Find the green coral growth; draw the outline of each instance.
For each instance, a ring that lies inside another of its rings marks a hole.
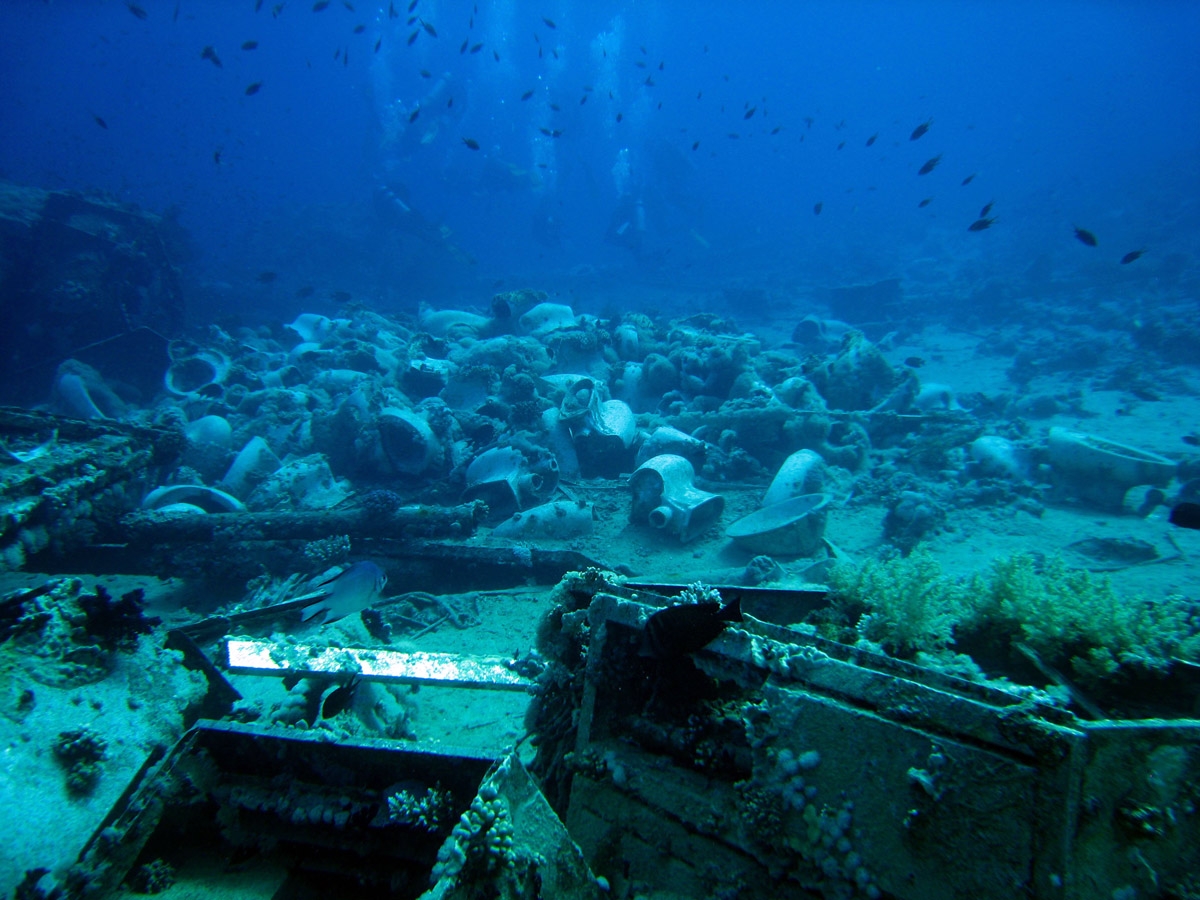
[[[968,614],[970,599],[965,586],[943,575],[940,565],[927,550],[919,548],[908,556],[882,562],[870,561],[859,567],[844,565],[834,568],[831,579],[835,602],[845,609],[858,607],[867,610],[858,623],[859,636],[882,646],[893,655],[908,658],[919,652],[936,652],[946,649],[953,641],[955,625]]]
[[[993,645],[1026,646],[1043,660],[1089,683],[1111,679],[1128,670],[1165,671],[1173,658],[1200,660],[1200,604],[1175,594],[1155,600],[1118,595],[1107,577],[1068,567],[1062,559],[1023,554],[998,559],[985,571],[969,579],[951,579],[927,551],[919,549],[908,557],[835,568],[832,578],[835,606],[847,617],[857,616],[857,636],[880,645],[889,653],[904,658],[926,657],[952,659],[954,652],[984,639]]]

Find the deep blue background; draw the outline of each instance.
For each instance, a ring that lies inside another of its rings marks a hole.
[[[493,284],[548,282],[580,265],[651,282],[692,285],[784,277],[831,284],[896,274],[952,281],[1018,270],[1035,259],[1102,288],[1150,276],[1165,257],[1192,252],[1200,226],[1199,3],[1005,2],[631,3],[479,2],[471,30],[472,3],[420,0],[415,13],[438,30],[437,39],[376,3],[332,4],[322,11],[292,0],[273,18],[272,3],[143,0],[144,21],[118,0],[14,0],[0,4],[0,177],[43,187],[97,189],[157,211],[177,206],[200,251],[195,278],[223,289],[197,292],[195,303],[316,306],[322,298],[292,303],[294,289],[309,283],[326,292],[340,285],[378,305],[485,301]],[[428,253],[419,241],[399,252],[373,210],[372,191],[382,181],[394,186],[461,254]],[[623,149],[646,212],[646,241],[640,258],[603,240],[620,198],[612,171]],[[534,217],[560,224],[561,245],[538,242],[530,232]],[[973,235],[965,229],[994,198],[995,228]],[[1071,237],[1074,223],[1095,231],[1101,246],[1090,250]],[[1137,266],[1118,266],[1123,253],[1144,246],[1151,250]],[[262,269],[281,273],[269,290],[253,280]],[[406,117],[443,77],[410,128]],[[910,142],[912,128],[932,117],[929,134]],[[920,164],[939,153],[940,167],[919,177]],[[223,68],[200,58],[205,45],[214,46]],[[368,273],[363,258],[397,255]],[[484,44],[478,53],[459,53],[463,39]]]

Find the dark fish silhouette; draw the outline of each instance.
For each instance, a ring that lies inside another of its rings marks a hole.
[[[743,116],[744,119],[747,120],[753,117],[756,111],[756,107],[752,106],[746,110]]]
[[[131,0],[126,0],[125,4],[130,13],[140,20],[144,20],[148,18],[148,14],[146,10]]]
[[[1131,251],[1123,256],[1120,261],[1121,264],[1128,264],[1140,258],[1146,252],[1145,248],[1137,250]]]
[[[994,205],[994,200],[990,201],[982,207],[978,217],[982,218],[987,217]]]
[[[462,141],[465,146],[472,150],[479,150],[480,148],[478,141],[468,137],[463,137]]]
[[[407,40],[407,45],[411,46],[417,39],[419,35],[419,31],[415,31],[410,34]]]
[[[873,145],[876,141],[878,137],[878,132],[871,135],[866,141],[865,146],[869,147]]]
[[[222,153],[223,152],[221,148],[217,148],[213,153],[212,156],[214,164],[220,165],[221,161]]]
[[[695,140],[692,145],[692,149],[693,151],[697,150],[700,145],[700,140]]]
[[[407,12],[411,14],[414,11],[418,4],[418,0],[411,0],[407,8]]]
[[[97,125],[103,129],[107,130],[108,126],[105,120],[101,117],[93,113],[92,116]]]
[[[389,20],[394,19],[399,17],[399,13],[395,10],[394,2],[389,2],[388,15]]]
[[[374,53],[378,53],[380,49],[382,41],[382,38],[378,38],[374,45]]]
[[[924,208],[932,203],[933,199],[932,197],[928,197],[922,199],[918,204],[918,208]]]
[[[324,698],[321,708],[321,717],[325,719],[333,718],[350,707],[361,681],[358,675],[352,675],[344,684],[329,692]]]
[[[465,54],[469,45],[469,40],[465,38],[460,46],[459,54],[461,55]]]
[[[422,27],[431,37],[437,38],[437,32],[433,25],[423,20],[419,20]]]
[[[770,135],[777,135],[782,130],[782,126],[776,126],[770,131]]]
[[[330,5],[328,0],[318,0],[313,4],[312,11],[315,12],[319,12],[324,10]]]
[[[1094,247],[1098,246],[1098,240],[1094,234],[1088,230],[1074,225],[1074,236],[1081,242],[1090,247]]]
[[[241,49],[245,51],[251,51],[257,49],[258,45],[258,41],[248,40],[241,45]]]
[[[823,201],[819,201],[814,204],[813,209],[814,215],[820,215],[823,209]]]
[[[1192,502],[1182,502],[1173,507],[1169,515],[1169,522],[1179,527],[1200,530],[1200,504]]]
[[[418,117],[420,112],[420,108],[416,107],[408,117],[408,121],[410,124],[415,122]]]
[[[685,603],[661,609],[650,616],[644,628],[641,654],[661,660],[675,659],[702,649],[710,643],[725,630],[729,623],[742,621],[739,598],[723,606],[716,602]]]
[[[837,150],[839,151],[843,149],[846,145],[846,141],[841,141],[837,146]]]
[[[909,367],[914,369],[919,368],[925,365],[925,360],[921,357],[915,356],[911,356],[904,359],[904,364]]]
[[[213,47],[209,45],[203,48],[200,55],[202,59],[210,61],[218,68],[222,68],[223,66]]]
[[[365,32],[366,28],[365,24],[359,24],[354,27],[353,32],[355,34],[360,34]]]
[[[527,101],[528,99],[532,98],[534,94],[534,90],[528,90],[523,93],[520,99],[523,101]]]
[[[932,117],[916,127],[910,135],[910,141],[914,141],[917,140],[927,133],[932,124]]]
[[[551,29],[556,29],[557,27],[556,23],[552,19],[545,17],[541,17],[546,26]]]
[[[971,183],[972,180],[976,177],[976,173],[971,173],[962,180],[961,185],[965,186]]]
[[[996,221],[996,217],[988,217],[984,218],[979,218],[968,227],[968,231],[973,232],[977,232],[985,230],[991,227]]]
[[[247,96],[251,96],[257,94],[260,90],[262,86],[262,82],[254,82],[247,86],[244,92]]]
[[[469,52],[470,54],[474,54],[479,52],[483,47],[483,43],[476,43],[470,47]]]
[[[260,283],[265,284],[269,284],[275,282],[278,276],[276,272],[272,271],[263,271],[256,276],[256,280]]]
[[[931,173],[935,169],[942,159],[942,153],[924,162],[918,171],[919,176]]]

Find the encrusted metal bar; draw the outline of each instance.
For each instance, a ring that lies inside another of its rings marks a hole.
[[[475,657],[445,653],[407,652],[362,648],[327,647],[243,639],[230,639],[225,647],[229,671],[240,674],[318,676],[324,677],[356,674],[364,680],[497,690],[527,691],[534,683],[509,669],[509,660],[502,657]]]

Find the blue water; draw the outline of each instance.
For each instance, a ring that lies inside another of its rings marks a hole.
[[[1157,261],[1194,247],[1200,222],[1200,115],[1194,87],[1200,83],[1200,5],[1189,3],[653,3],[481,2],[418,1],[411,26],[404,2],[390,20],[386,5],[289,2],[273,17],[273,3],[142,0],[144,20],[118,0],[0,4],[0,177],[41,187],[98,190],[158,212],[174,207],[198,249],[190,309],[200,317],[234,303],[230,291],[266,269],[280,278],[254,295],[264,315],[317,306],[336,288],[386,309],[451,295],[485,301],[494,282],[535,286],[584,265],[650,283],[714,284],[726,279],[797,278],[833,284],[896,274],[914,260],[934,258],[989,276],[1025,267],[1044,255],[1054,270],[1099,286],[1135,276],[1118,262],[1127,251],[1147,247],[1138,277],[1149,278]],[[443,241],[414,238],[381,215],[372,194],[381,183],[395,189]],[[639,235],[636,249],[614,234],[622,209]],[[997,224],[982,233],[966,230],[991,200]],[[1094,250],[1073,239],[1074,224],[1098,235]],[[294,291],[312,283],[318,292],[308,304],[294,301]],[[939,154],[940,166],[922,177],[918,167]],[[912,129],[932,118],[928,134],[912,142]],[[223,65],[201,58],[210,45]]]

